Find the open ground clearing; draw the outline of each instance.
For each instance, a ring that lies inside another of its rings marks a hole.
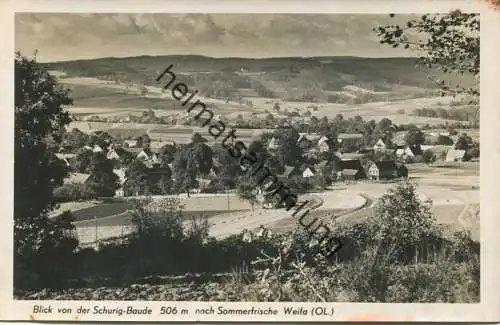
[[[415,109],[424,108],[449,107],[452,97],[434,97],[365,103],[353,105],[345,104],[305,102],[293,102],[261,97],[248,97],[243,99],[251,102],[253,106],[243,103],[199,96],[195,96],[193,101],[197,99],[208,105],[215,105],[214,114],[220,114],[227,118],[231,119],[240,114],[246,118],[251,117],[253,113],[270,111],[276,113],[273,109],[275,103],[279,102],[281,110],[293,111],[297,109],[302,113],[309,111],[315,116],[320,118],[324,116],[332,118],[341,113],[346,118],[360,115],[367,119],[379,120],[390,115],[395,124],[404,124],[413,123],[419,125],[429,124],[434,125],[455,121],[438,118],[420,117],[411,115]],[[132,92],[127,94],[125,85],[119,85],[94,78],[81,77],[63,78],[65,84],[72,90],[75,97],[74,107],[69,107],[68,111],[80,114],[97,115],[103,114],[107,117],[113,116],[113,109],[118,109],[114,115],[123,117],[123,114],[138,114],[138,110],[153,109],[158,116],[183,113],[185,109],[168,91],[162,94],[160,87],[147,86],[148,94],[140,95]],[[105,107],[101,107],[103,102],[107,103]],[[312,107],[318,108],[314,111]]]
[[[479,221],[475,212],[479,207],[479,176],[478,163],[468,163],[458,169],[470,174],[459,177],[449,170],[425,165],[409,165],[410,172],[415,169],[418,194],[421,200],[431,199],[433,211],[439,223],[448,225],[454,229],[469,229],[474,240],[479,240]],[[256,209],[251,213],[249,203],[237,199],[233,193],[229,195],[230,200],[229,212],[227,207],[228,195],[224,194],[208,195],[195,195],[188,199],[183,195],[179,196],[185,205],[184,209],[188,215],[203,216],[209,218],[210,230],[211,234],[219,238],[238,233],[245,229],[254,229],[262,225],[267,226],[277,231],[282,231],[295,227],[297,223],[291,212],[283,209]],[[368,181],[361,181],[348,184],[339,184],[332,186],[330,191],[308,194],[302,198],[318,196],[323,200],[323,205],[316,210],[325,212],[325,216],[335,219],[339,222],[357,222],[363,219],[372,216],[374,212],[372,204],[366,204],[373,202],[396,184],[392,183],[380,183]],[[90,242],[95,241],[97,231],[99,240],[120,235],[131,231],[129,214],[122,214],[101,219],[85,221],[77,224],[78,233],[82,242]]]

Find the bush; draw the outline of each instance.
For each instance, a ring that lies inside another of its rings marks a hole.
[[[422,155],[422,161],[427,164],[431,163],[436,161],[436,157],[432,151],[430,150],[425,150]]]
[[[56,188],[55,187],[53,194],[55,199],[59,202],[66,202],[84,200],[89,200],[97,198],[98,194],[94,190],[89,184],[66,184]]]

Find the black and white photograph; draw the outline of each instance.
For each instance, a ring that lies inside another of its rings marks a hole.
[[[205,315],[260,317],[264,315],[334,315],[335,303],[409,303],[481,304],[483,295],[480,221],[480,146],[480,106],[480,13],[455,10],[420,13],[242,13],[80,12],[16,12],[14,16],[14,44],[13,255],[12,292],[14,301],[32,301],[31,320],[46,312],[58,317],[44,301],[93,301],[89,314],[110,317],[146,313],[149,307],[127,307],[125,302],[296,303],[321,303],[323,310],[253,306],[241,313],[229,305],[208,305],[188,311],[198,319]],[[189,314],[187,309],[164,306],[158,314]]]

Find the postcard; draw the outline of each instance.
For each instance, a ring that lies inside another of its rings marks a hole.
[[[500,15],[494,3],[462,1],[422,2],[381,1],[370,7],[366,1],[334,2],[269,2],[114,2],[19,2],[3,4],[2,83],[2,193],[0,319],[15,321],[251,321],[267,322],[398,321],[499,321],[498,256],[500,153],[499,140]]]

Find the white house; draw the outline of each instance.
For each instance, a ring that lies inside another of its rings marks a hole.
[[[405,155],[405,149],[403,148],[398,148],[395,153],[395,154],[397,157],[401,157]]]
[[[278,147],[278,143],[277,139],[273,137],[274,138],[271,138],[268,144],[268,149],[273,150],[277,149]]]
[[[153,164],[160,164],[161,162],[156,154],[152,154],[154,155],[151,158],[152,165]]]
[[[112,160],[119,160],[120,158],[120,156],[118,154],[115,150],[110,150],[112,151],[109,151],[107,155],[107,159]]]
[[[90,146],[86,145],[82,148],[86,150],[91,150],[92,152],[93,148]]]
[[[453,149],[448,151],[446,157],[445,161],[449,162],[462,161],[465,155],[466,151],[464,150],[455,150]]]
[[[93,149],[94,154],[95,153],[99,152],[103,152],[103,150],[100,146],[96,145],[95,145]]]
[[[318,145],[318,148],[321,153],[322,152],[327,152],[331,149],[330,148],[327,142],[323,142]]]
[[[138,147],[137,146],[137,142],[139,141],[135,140],[125,140],[124,143],[127,147],[132,148]]]
[[[342,143],[345,140],[353,140],[361,139],[363,138],[363,134],[359,133],[339,133],[337,136],[337,141],[338,143]]]
[[[311,169],[312,168],[307,168],[303,171],[302,176],[303,174],[303,178],[309,178],[314,176],[315,175]]]
[[[299,137],[297,140],[297,144],[304,140],[308,140],[312,142],[318,141],[321,137],[321,135],[314,133],[299,133]]]

